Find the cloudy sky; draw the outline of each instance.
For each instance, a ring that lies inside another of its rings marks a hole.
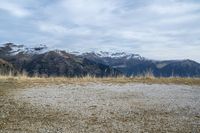
[[[79,51],[119,51],[137,53],[145,57],[155,59],[192,59],[200,62],[200,0],[0,0],[0,43],[11,42],[19,44],[23,44],[32,47],[39,44],[44,44],[52,48]]]

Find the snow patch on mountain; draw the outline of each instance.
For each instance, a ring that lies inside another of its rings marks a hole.
[[[29,48],[23,45],[17,45],[10,43],[8,43],[3,46],[6,47],[7,47],[9,51],[10,54],[15,55],[19,54],[20,53],[33,55],[36,54],[41,54],[46,52],[49,51],[46,45],[41,44],[38,46],[33,48]]]
[[[41,44],[36,47],[30,48],[23,45],[16,45],[12,43],[6,43],[8,44],[4,44],[4,48],[6,48],[10,55],[16,55],[20,53],[32,55],[38,54],[42,54],[47,52],[49,51],[53,51],[61,55],[63,54],[63,52],[62,50],[58,50],[54,49],[55,50],[50,49],[45,45]],[[127,60],[136,59],[141,60],[145,60],[145,58],[140,56],[139,54],[128,53],[124,52],[107,52],[103,51],[91,52],[86,52],[88,53],[73,51],[68,51],[67,53],[77,56],[92,56],[100,58],[105,58],[120,59],[122,58]]]
[[[91,55],[96,56],[102,58],[112,58],[116,59],[123,58],[128,59],[126,60],[133,59],[144,60],[145,58],[140,56],[139,54],[128,53],[124,52],[118,52],[114,53],[110,52],[98,51],[100,52],[96,52],[84,53],[82,55]],[[81,55],[80,53],[77,54]]]

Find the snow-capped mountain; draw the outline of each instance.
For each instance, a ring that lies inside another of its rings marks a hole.
[[[126,59],[136,58],[140,59],[143,58],[139,55],[137,54],[133,54],[122,52],[118,52],[116,53],[108,52],[101,51],[97,53],[97,55],[103,58],[128,58]]]
[[[107,76],[115,76],[121,74],[121,72],[109,66],[102,64],[97,63],[82,57],[77,56],[73,54],[67,53],[66,51],[62,50],[49,50],[46,46],[42,45],[37,46],[39,47],[32,48],[28,48],[22,45],[17,45],[10,43],[8,43],[1,46],[0,47],[0,75],[5,74],[11,71],[14,73],[21,73],[24,71],[26,71],[28,75],[32,76],[36,75],[49,76],[66,76],[70,77],[77,76],[84,76],[88,75],[100,77]]]
[[[100,52],[95,52],[81,53],[83,54],[78,53],[77,55],[88,56],[95,56],[101,58],[106,58],[119,59],[121,58],[129,60],[129,59],[133,59],[144,60],[146,59],[138,54],[129,53],[123,52],[118,52],[114,53],[112,52],[98,51]]]
[[[41,44],[36,47],[32,48],[27,47],[23,45],[16,45],[12,43],[7,43],[2,45],[4,46],[0,48],[4,48],[4,52],[7,52],[7,54],[16,55],[20,53],[32,55],[37,54],[41,54],[46,52],[49,51],[49,50],[46,45],[43,45]]]
[[[200,75],[200,64],[191,60],[180,60],[160,61],[150,60],[143,57],[137,54],[132,54],[128,53],[128,54],[124,52],[120,53],[99,52],[91,52],[89,53],[83,53],[81,56],[85,58],[93,61],[98,63],[105,64],[120,71],[125,75],[129,76],[134,75],[134,76],[139,75],[145,75],[145,73],[151,72],[154,76],[161,77],[179,76],[184,77],[190,77],[195,76],[199,77]]]
[[[0,69],[1,73],[7,72],[11,69],[16,72],[20,72],[24,70],[31,76],[35,74],[53,76],[83,76],[88,74],[96,76],[114,76],[119,75],[132,76],[143,75],[148,72],[151,72],[154,76],[161,77],[179,76],[182,77],[200,77],[200,64],[194,61],[190,60],[176,60],[162,61],[158,61],[147,59],[137,54],[122,52],[115,52],[117,53],[98,51],[100,52],[88,52],[84,53],[78,52],[67,52],[63,50],[55,50],[49,49],[44,45],[39,45],[38,47],[30,48],[26,47],[23,45],[16,45],[12,43],[8,43],[0,46]]]

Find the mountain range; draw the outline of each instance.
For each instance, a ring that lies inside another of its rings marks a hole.
[[[12,43],[7,43],[0,46],[0,74],[4,75],[12,72],[15,76],[16,74],[25,72],[30,76],[65,76],[72,77],[77,76],[79,77],[88,75],[100,77],[124,75],[125,76],[145,76],[146,74],[150,74],[156,77],[169,77],[173,76],[184,77],[200,77],[200,64],[192,60],[171,60],[163,61],[151,60],[143,57],[137,54],[127,53],[123,52],[113,53],[101,51],[99,52],[88,52],[84,53],[74,52],[67,52],[63,50],[49,50],[47,46],[43,45],[39,45],[38,47],[28,48],[22,45],[16,45]]]
[[[64,51],[58,50],[48,50],[46,46],[40,45],[39,47],[33,48],[25,48],[24,46],[20,45],[16,45],[11,43],[7,43],[0,47],[0,58],[2,61],[0,69],[2,69],[4,75],[10,68],[10,71],[14,71],[14,76],[18,73],[26,73],[30,76],[47,76],[67,76],[71,77],[78,76],[84,76],[88,75],[100,77],[107,76],[115,76],[121,74],[121,72],[109,66],[102,64],[71,54]]]

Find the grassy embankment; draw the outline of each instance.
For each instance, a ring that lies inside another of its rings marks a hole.
[[[84,77],[80,77],[76,78],[77,77],[72,78],[66,77],[51,77],[47,78],[41,77],[35,77],[19,76],[15,77],[11,76],[0,76],[0,83],[20,83],[29,84],[33,83],[40,84],[75,84],[90,83],[88,82],[95,83],[115,83],[119,84],[128,83],[137,83],[156,84],[173,84],[192,85],[200,85],[200,78],[182,78],[178,77],[162,78],[156,78],[151,76],[147,77],[108,77],[100,78],[88,76]]]

